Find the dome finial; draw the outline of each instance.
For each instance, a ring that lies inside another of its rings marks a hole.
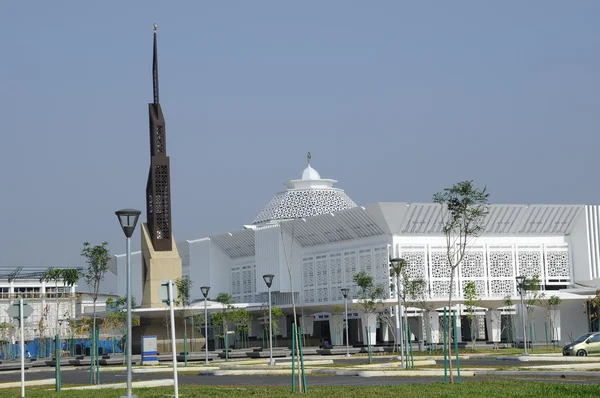
[[[311,154],[309,151],[307,154],[307,161],[309,166],[310,166],[311,160],[312,159]]]

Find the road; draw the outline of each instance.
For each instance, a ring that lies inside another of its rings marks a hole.
[[[324,375],[320,376],[307,376],[307,383],[312,386],[321,385],[372,386],[434,383],[443,381],[443,377],[368,377]],[[202,376],[197,374],[179,373],[179,381],[180,385],[212,385],[265,386],[287,386],[291,384],[290,376]],[[69,370],[63,370],[62,375],[63,384],[87,384],[89,380],[89,371],[84,369],[73,369]],[[582,384],[597,383],[597,379],[586,379],[578,380],[558,378],[550,378],[540,375],[533,377],[510,377],[511,380],[572,383]],[[125,371],[115,372],[103,371],[100,375],[101,383],[117,383],[126,381],[126,375]],[[163,373],[133,373],[133,381],[139,381],[163,379],[168,379],[172,377],[168,372]],[[46,370],[27,371],[26,380],[33,380],[53,378],[54,372]],[[20,381],[20,372],[2,372],[0,376],[0,383]],[[493,377],[469,377],[464,380],[489,380]]]

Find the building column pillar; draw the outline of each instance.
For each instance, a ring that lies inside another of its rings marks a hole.
[[[424,314],[427,318],[429,330],[425,334],[429,333],[429,337],[430,341],[427,342],[430,344],[440,344],[440,333],[439,312],[435,311],[428,311]]]
[[[343,315],[339,314],[331,314],[329,317],[329,323],[331,339],[330,343],[335,346],[336,345],[343,345]]]
[[[488,341],[494,343],[494,348],[498,348],[497,346],[501,339],[501,315],[500,311],[496,309],[486,311],[485,316],[486,325],[488,333],[487,338]]]
[[[463,342],[462,337],[462,331],[461,312],[457,309],[453,311],[456,315],[456,338],[458,343],[459,343]],[[452,318],[450,318],[449,321],[449,327],[452,331],[453,322],[452,324]]]
[[[389,340],[389,329],[388,324],[384,322],[380,322],[380,324],[382,339],[383,342],[388,342]]]
[[[561,325],[560,310],[554,309],[549,311],[550,321],[550,326],[551,330],[550,335],[552,341],[558,341],[560,344],[561,338]]]
[[[376,344],[375,338],[376,340],[376,314],[372,314],[367,318],[366,314],[361,314],[362,328],[363,344],[367,345],[367,342],[370,342],[371,346]],[[367,338],[367,327],[370,327],[369,340]]]

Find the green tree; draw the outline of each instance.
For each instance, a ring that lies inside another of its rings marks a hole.
[[[463,290],[464,304],[466,308],[467,313],[467,317],[470,323],[471,337],[473,349],[475,349],[475,344],[477,333],[477,322],[476,324],[477,317],[475,314],[475,307],[479,306],[480,302],[480,296],[477,290],[477,284],[473,281],[469,281],[464,285]]]
[[[240,308],[232,312],[232,319],[242,340],[244,349],[248,342],[248,332],[249,332],[252,319],[252,315],[244,308]]]
[[[524,297],[527,315],[527,321],[528,325],[525,326],[526,333],[528,333],[532,350],[533,350],[533,339],[534,337],[532,333],[535,319],[535,306],[543,306],[543,301],[545,297],[545,293],[543,292],[539,275],[535,275],[524,281],[526,291]]]
[[[446,259],[450,274],[450,281],[448,305],[451,312],[454,292],[455,269],[461,264],[472,244],[474,239],[484,231],[484,220],[489,211],[488,194],[485,187],[481,189],[475,187],[472,181],[464,181],[456,184],[452,188],[447,188],[433,196],[433,201],[441,206],[441,220],[442,232],[446,239]],[[448,345],[449,358],[450,382],[453,383],[451,344]]]
[[[525,299],[525,304],[526,304],[529,323],[531,325],[534,320],[534,311],[536,306],[543,306],[543,301],[546,295],[542,290],[541,282],[538,274],[524,280],[526,290]]]
[[[210,316],[211,322],[215,330],[215,336],[225,339],[225,336],[228,330],[228,324],[232,321],[233,302],[234,302],[232,297],[230,294],[222,292],[218,294],[215,300],[223,305],[221,312],[214,313]],[[229,349],[226,346],[225,349]]]
[[[279,322],[285,315],[283,311],[280,307],[276,306],[271,306],[272,330],[274,342],[273,345],[277,347],[277,341],[276,337],[279,332]],[[267,345],[269,342],[268,338],[269,334],[269,308],[268,303],[263,303],[261,306],[261,310],[264,320],[265,320],[263,328],[264,328],[264,335],[267,340]]]
[[[10,337],[14,328],[12,324],[8,322],[2,322],[0,325],[0,348],[2,349],[2,353],[5,360],[9,359],[9,349],[11,341]]]
[[[556,339],[555,333],[555,329],[557,310],[558,306],[562,303],[562,299],[558,296],[552,295],[543,303],[546,308],[546,326],[550,331],[550,339],[553,343]]]
[[[184,325],[184,333],[187,338],[187,320],[190,315],[189,308],[191,304],[191,291],[193,284],[193,280],[188,276],[186,275],[182,277],[175,280],[175,284],[178,290],[178,295],[176,303],[177,306],[182,307],[181,315]]]
[[[121,296],[114,298],[111,297],[106,300],[106,309],[108,312],[107,318],[108,323],[113,331],[112,335],[119,338],[119,340],[123,340],[123,337],[129,338],[127,335],[127,296]],[[138,316],[132,315],[132,327],[140,326],[140,317]],[[131,296],[131,305],[133,309],[136,305],[135,297]],[[122,348],[125,352],[125,344],[123,341]]]
[[[99,293],[100,284],[104,278],[105,274],[109,269],[110,253],[107,247],[109,242],[104,242],[100,245],[93,246],[88,242],[84,242],[81,254],[86,260],[87,268],[83,273],[84,278],[87,284],[90,289],[90,293],[93,301],[92,330],[96,331],[96,305]],[[97,384],[96,372],[92,372],[93,378],[93,384]],[[91,347],[95,350],[96,350],[96,347]]]
[[[514,342],[514,321],[513,316],[514,318],[513,310],[513,306],[514,304],[510,295],[508,295],[504,297],[503,302],[504,306],[509,307],[511,308],[511,311],[508,316],[508,322],[507,326],[504,327],[509,329],[509,337],[507,337],[507,340],[510,340],[512,345]],[[504,328],[501,330],[504,331]]]
[[[353,282],[359,287],[358,296],[359,300],[358,302],[365,315],[367,320],[367,324],[369,324],[370,317],[375,313],[382,302],[384,297],[385,291],[384,287],[381,285],[375,285],[372,276],[363,271],[361,271],[353,276]],[[370,351],[372,343],[368,338],[368,346]],[[369,355],[369,362],[372,363],[372,359]]]
[[[600,289],[596,289],[594,297],[589,297],[586,303],[582,303],[586,308],[584,312],[588,315],[589,323],[589,330],[593,332],[594,328],[592,325],[597,324],[599,326],[598,330],[600,330]]]
[[[56,300],[55,321],[55,333],[58,333],[59,324],[60,304],[60,298],[61,296],[58,291],[58,285],[62,278],[62,271],[64,270],[54,268],[50,268],[45,271],[42,277],[44,281],[49,282],[54,282],[54,296]]]
[[[426,297],[427,281],[422,278],[411,278],[407,271],[409,265],[407,261],[404,259],[393,261],[390,258],[389,267],[390,277],[395,279],[396,283],[390,284],[390,289],[396,291],[398,303],[398,307],[402,304],[404,308],[404,316],[403,325],[408,325],[408,322],[406,310],[409,302],[414,303],[421,300],[425,301]],[[404,330],[404,336],[399,336],[404,339],[407,332]],[[400,338],[395,339],[398,343]],[[410,344],[407,340],[406,345]]]

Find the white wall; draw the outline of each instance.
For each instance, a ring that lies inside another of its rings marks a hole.
[[[189,276],[193,283],[190,297],[191,301],[204,298],[199,288],[202,286],[211,286],[211,274],[210,257],[211,243],[209,238],[188,241],[189,247]],[[208,294],[213,293],[212,287]]]
[[[189,241],[190,269],[190,277],[193,283],[191,298],[193,300],[203,298],[199,287],[206,285],[210,287],[209,297],[215,298],[221,292],[230,293],[230,271],[233,261],[208,238],[196,240]]]
[[[588,230],[586,220],[586,211],[581,211],[574,222],[570,235],[567,237],[570,244],[570,253],[574,276],[574,281],[586,281],[594,278],[593,274],[592,265],[590,259],[590,238],[588,234]]]
[[[280,225],[268,225],[257,228],[255,232],[255,239],[256,285],[257,293],[263,293],[268,291],[267,287],[263,279],[263,275],[267,274],[271,274],[275,275],[271,289],[274,291],[280,291],[285,284],[282,284],[282,268],[281,263],[286,261],[282,254],[283,249]]]

